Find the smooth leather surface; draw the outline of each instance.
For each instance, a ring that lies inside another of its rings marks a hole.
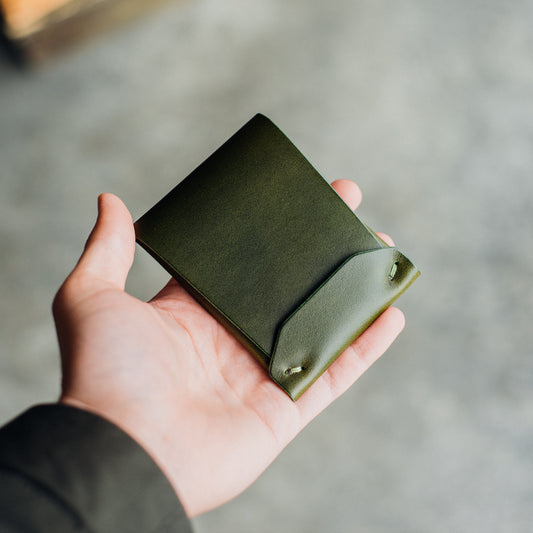
[[[310,377],[310,364],[307,372],[291,376],[290,383],[306,383],[294,388],[272,371],[271,360],[281,325],[353,254],[389,248],[358,219],[337,194],[279,129],[266,117],[257,115],[135,223],[137,241],[164,266],[201,304],[224,324],[271,370],[272,377],[294,398],[318,376]],[[331,340],[331,346],[344,346],[362,326],[351,322],[353,317],[338,311],[336,320],[347,321],[345,329],[321,330],[326,337],[340,337]],[[364,324],[377,314],[372,304],[370,312],[364,309],[365,298],[358,297],[353,301],[360,309]],[[322,372],[336,355],[320,353],[315,372]],[[298,318],[302,337],[321,319],[315,317],[307,324]],[[364,279],[374,274],[359,270],[358,275]],[[418,271],[411,265],[411,282]],[[389,304],[382,303],[381,311]],[[285,356],[277,355],[281,362]]]
[[[418,274],[417,270],[407,258],[395,248],[386,248],[353,255],[336,271],[285,321],[280,330],[270,364],[270,375],[295,401],[367,327],[412,283]],[[294,374],[289,373],[292,368],[303,369]]]

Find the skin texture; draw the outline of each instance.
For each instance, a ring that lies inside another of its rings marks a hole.
[[[190,517],[212,509],[228,501],[250,485],[304,426],[356,381],[374,361],[384,353],[405,325],[403,314],[397,308],[389,308],[337,360],[295,404],[274,384],[249,352],[172,279],[148,304],[124,292],[125,283],[135,252],[134,230],[131,216],[124,204],[115,195],[103,194],[98,199],[98,219],[78,263],[59,290],[54,301],[53,310],[61,353],[63,376],[61,402],[94,412],[116,424],[144,447],[167,476]],[[362,192],[349,180],[338,180],[333,186],[353,210],[360,204]],[[380,236],[392,244],[388,236]]]

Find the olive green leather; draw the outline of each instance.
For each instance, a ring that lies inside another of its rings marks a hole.
[[[363,224],[282,132],[266,117],[257,115],[135,223],[137,241],[167,269],[202,305],[218,319],[269,369],[271,376],[295,401],[355,338],[414,281],[419,272],[400,252],[388,246]]]
[[[394,247],[355,254],[342,264],[281,326],[270,362],[270,375],[292,398],[297,399],[364,330],[412,283],[414,267],[410,261]],[[288,369],[303,368],[300,372],[292,375]],[[396,271],[391,275],[393,267]]]

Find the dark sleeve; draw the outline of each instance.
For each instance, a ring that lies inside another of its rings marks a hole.
[[[142,447],[113,424],[91,413],[64,405],[55,404],[33,407],[0,429],[0,533],[57,531],[63,533],[77,532],[120,533],[191,533],[192,529],[182,507],[166,477]]]

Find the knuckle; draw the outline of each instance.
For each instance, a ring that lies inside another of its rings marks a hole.
[[[78,291],[77,287],[78,283],[75,275],[71,274],[66,279],[56,293],[52,302],[52,312],[55,317],[64,311],[70,304],[73,300],[75,295]]]
[[[68,300],[68,278],[60,287],[56,293],[52,302],[52,312],[55,317],[63,310]]]

